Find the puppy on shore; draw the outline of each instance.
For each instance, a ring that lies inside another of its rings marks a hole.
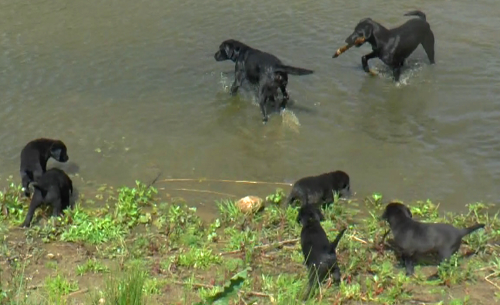
[[[70,159],[67,154],[67,149],[65,145],[62,141],[58,140],[44,138],[41,138],[28,142],[21,152],[21,158],[20,173],[22,180],[22,185],[24,193],[26,197],[30,197],[30,191],[28,187],[29,183],[35,181],[42,176],[42,174],[46,172],[46,166],[49,158],[51,157],[60,162],[66,162]]]
[[[63,170],[56,168],[52,168],[47,171],[35,182],[30,183],[34,188],[34,193],[30,204],[29,209],[22,227],[29,227],[33,218],[35,210],[44,203],[52,206],[53,210],[52,216],[56,217],[61,215],[63,209],[65,209],[70,206],[70,198],[73,192],[73,187],[71,179],[68,176]]]
[[[400,203],[393,202],[387,205],[381,219],[387,221],[393,234],[395,244],[402,255],[402,259],[406,268],[406,275],[409,276],[414,273],[415,255],[437,252],[442,261],[448,259],[459,249],[463,237],[485,226],[484,224],[477,224],[467,228],[458,229],[449,224],[439,223],[423,223],[412,219],[412,215],[408,207]]]
[[[316,176],[311,176],[302,178],[295,182],[289,195],[286,202],[287,206],[291,204],[296,200],[300,201],[302,206],[309,204],[316,204],[316,205],[333,203],[334,197],[334,192],[338,192],[341,197],[346,197],[350,195],[350,179],[347,173],[340,171],[337,171],[326,173]]]
[[[302,205],[298,214],[297,221],[302,224],[301,237],[301,247],[305,262],[308,269],[308,287],[304,296],[304,300],[309,298],[312,288],[316,285],[323,282],[331,273],[336,283],[340,282],[340,269],[337,263],[336,248],[346,229],[340,231],[334,241],[330,243],[326,234],[320,223],[323,216],[319,208],[315,205],[307,204],[309,205]]]

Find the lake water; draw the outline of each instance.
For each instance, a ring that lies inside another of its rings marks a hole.
[[[60,138],[68,145],[70,163],[58,166],[81,178],[74,177],[76,186],[85,194],[103,183],[116,186],[133,184],[136,179],[149,182],[161,171],[161,178],[201,178],[282,182],[290,183],[301,177],[341,169],[349,173],[356,196],[361,197],[380,191],[388,199],[414,200],[430,198],[450,210],[461,210],[466,203],[477,201],[498,203],[500,198],[500,98],[500,60],[497,41],[492,39],[500,26],[497,0],[411,1],[341,1],[335,0],[299,1],[198,1],[190,0],[52,1],[0,0],[0,179],[12,175],[19,181],[19,152],[28,141],[38,137]],[[234,63],[214,61],[213,56],[222,40],[234,38],[279,57],[284,63],[314,70],[313,76],[290,76],[288,88],[293,104],[289,109],[301,124],[291,124],[275,113],[265,127],[261,122],[261,115],[252,93],[244,91],[232,98],[227,91],[234,77]],[[337,59],[331,57],[361,18],[370,17],[388,27],[400,25],[408,19],[402,14],[415,9],[424,10],[436,38],[436,65],[431,67],[421,46],[410,57],[400,85],[394,84],[386,67],[377,59],[369,63],[381,74],[373,78],[362,71],[360,57],[370,51],[369,45],[351,49]],[[160,182],[156,186],[172,196],[184,198],[192,204],[200,204],[208,214],[214,211],[214,200],[224,197],[221,193],[238,196],[270,194],[277,186],[205,182]]]

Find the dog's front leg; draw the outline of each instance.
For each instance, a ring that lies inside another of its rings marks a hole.
[[[375,51],[372,51],[372,52],[362,57],[362,64],[363,70],[367,73],[374,75],[376,75],[376,73],[371,70],[368,65],[368,60],[375,58],[377,58],[379,54]]]
[[[245,75],[244,71],[240,70],[237,68],[236,67],[235,75],[235,79],[231,87],[231,95],[235,96],[239,88],[242,84]]]
[[[266,124],[268,120],[267,110],[266,107],[267,99],[268,99],[267,95],[263,94],[261,94],[259,105],[263,116],[263,123]]]

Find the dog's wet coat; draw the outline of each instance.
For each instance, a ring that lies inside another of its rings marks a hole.
[[[288,81],[288,74],[297,75],[305,75],[314,73],[311,70],[284,65],[276,56],[253,48],[245,44],[233,39],[222,41],[218,51],[214,55],[215,61],[221,61],[230,60],[235,62],[235,79],[231,87],[231,94],[235,95],[244,81],[247,80],[250,84],[259,85],[259,103],[263,118],[264,123],[268,121],[268,116],[266,106],[268,101],[275,101],[279,87],[283,95],[283,100],[275,106],[278,109],[285,109],[289,98],[286,88]]]
[[[434,35],[424,13],[420,11],[413,11],[405,14],[405,16],[416,16],[419,18],[412,18],[397,28],[388,29],[370,18],[364,18],[357,24],[354,31],[345,41],[348,46],[354,46],[358,47],[367,42],[372,46],[372,52],[362,57],[362,67],[365,72],[373,74],[368,65],[368,60],[378,58],[392,69],[395,81],[399,81],[402,68],[407,57],[421,44],[425,51],[431,64],[435,64],[434,51]],[[355,43],[361,38],[363,38],[363,43]],[[340,55],[338,50],[334,57]]]

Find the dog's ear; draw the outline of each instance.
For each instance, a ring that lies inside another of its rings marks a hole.
[[[60,162],[64,162],[68,161],[67,151],[66,147],[63,142],[59,141],[58,141],[53,144],[52,145],[50,151],[51,156],[56,160]]]
[[[61,156],[62,152],[62,149],[61,148],[53,147],[50,152],[52,157],[57,160],[59,160]]]
[[[236,60],[239,56],[240,50],[241,52],[241,47],[239,46],[234,46],[233,49],[233,54],[234,58],[231,59]]]
[[[229,59],[232,59],[234,52],[234,46],[232,44],[228,43],[226,43],[224,47],[224,50],[226,54]]]
[[[303,208],[300,208],[297,217],[297,223],[302,224],[300,225],[305,226],[307,224],[308,220],[308,216],[306,212]]]
[[[315,207],[314,209],[314,213],[315,219],[319,222],[325,221],[325,218],[323,214],[319,208]]]
[[[373,33],[373,27],[371,23],[372,22],[367,22],[367,23],[361,30],[362,34],[365,39],[366,40],[370,39]],[[371,21],[370,19],[369,21]]]
[[[404,206],[404,213],[408,218],[412,218],[412,214],[410,209],[406,206]]]

